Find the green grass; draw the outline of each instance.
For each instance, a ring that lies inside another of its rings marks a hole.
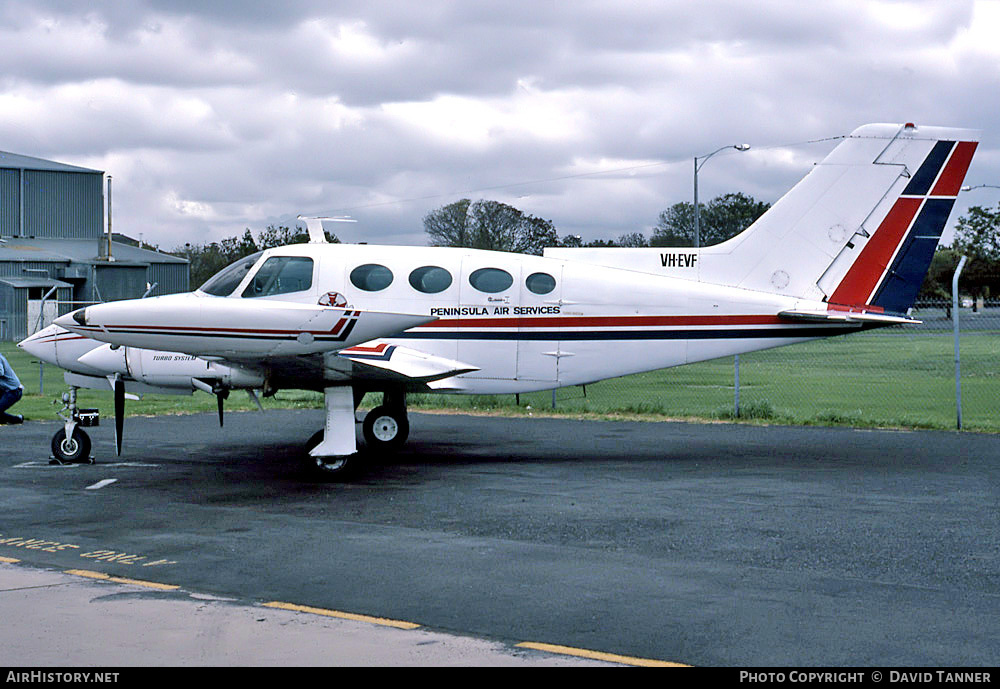
[[[475,396],[424,394],[408,396],[412,408],[527,415],[560,414],[621,418],[727,420],[767,423],[954,429],[956,424],[953,340],[949,335],[857,334],[740,356],[740,416],[734,410],[733,363],[732,357],[557,390],[554,411],[551,391],[520,395],[520,406],[513,395]],[[963,427],[970,430],[1000,432],[1000,332],[976,331],[961,340]],[[39,363],[8,342],[0,345],[27,389],[24,398],[13,410],[31,420],[52,419],[63,404],[53,402],[65,389],[60,368],[44,366],[44,394],[39,396]],[[141,402],[128,402],[127,413],[148,415],[215,411],[215,399],[205,393],[190,396],[146,395]],[[282,391],[274,398],[263,400],[265,408],[322,408],[321,394],[301,391]],[[79,405],[98,408],[106,416],[113,407],[111,392],[80,390]],[[226,403],[227,410],[248,410],[256,408],[246,395],[235,392]],[[378,399],[370,395],[365,406],[372,406]]]
[[[953,339],[948,335],[865,334],[818,341],[740,356],[740,420],[771,423],[953,429],[956,423]],[[556,412],[566,414],[629,415],[671,418],[736,420],[734,400],[734,360],[727,358],[656,371],[556,391]],[[963,428],[1000,433],[1000,333],[981,332],[961,338]],[[493,397],[412,396],[411,404],[433,408],[447,406],[476,411],[552,413],[552,392],[521,394],[519,409],[512,394]]]

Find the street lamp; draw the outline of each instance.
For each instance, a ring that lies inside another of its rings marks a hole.
[[[750,149],[750,145],[746,143],[730,145],[721,147],[709,154],[704,156],[694,158],[694,226],[695,232],[694,247],[700,247],[700,212],[698,200],[698,172],[705,162],[713,156],[722,151],[731,148],[741,151],[746,151]],[[701,162],[699,165],[699,158]]]
[[[979,188],[1000,188],[1000,186],[997,185],[983,184],[972,186],[962,186],[960,190],[964,192]]]

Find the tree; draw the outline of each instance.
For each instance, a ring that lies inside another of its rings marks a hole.
[[[424,218],[424,227],[432,246],[462,247],[522,253],[541,254],[545,246],[559,246],[559,239],[552,221],[525,214],[515,207],[495,201],[483,200],[472,202],[468,199],[463,199],[430,212]]]
[[[471,238],[469,231],[469,222],[468,211],[471,202],[468,198],[449,204],[427,214],[423,220],[425,231],[429,236],[431,246],[470,247]]]
[[[961,217],[957,222],[953,247],[960,252],[972,258],[976,258],[994,262],[1000,261],[1000,204],[997,210],[993,211],[979,206],[972,206],[966,215]]]
[[[649,245],[643,233],[633,232],[620,235],[615,242],[618,247],[637,248],[647,247]]]
[[[259,251],[289,244],[304,243],[309,241],[308,231],[302,229],[270,225],[255,240],[248,227],[241,237],[229,237],[216,242],[200,245],[187,245],[175,248],[171,254],[189,259],[190,264],[190,284],[196,286],[202,284],[224,267],[244,257]],[[327,242],[338,243],[339,239],[331,232],[325,231]]]
[[[705,246],[717,244],[737,235],[748,227],[770,208],[770,204],[758,201],[740,192],[718,196],[707,204],[699,204],[700,245]],[[681,202],[660,213],[658,221],[649,242],[650,246],[694,246],[694,204],[687,202]]]
[[[917,299],[940,300],[951,300],[951,281],[961,254],[950,247],[939,247],[933,257]]]
[[[584,243],[579,235],[566,235],[560,240],[557,246],[568,248],[577,248],[581,247],[592,248],[614,248],[627,247],[631,248],[648,247],[649,245],[643,233],[634,232],[619,235],[617,239],[595,239]]]
[[[694,246],[694,221],[693,204],[688,202],[680,202],[661,212],[650,240],[650,245],[655,247],[664,246]]]
[[[1000,204],[995,211],[975,205],[957,221],[953,246],[957,255],[967,255],[969,259],[960,279],[962,285],[976,296],[988,297],[992,294],[1000,293]]]

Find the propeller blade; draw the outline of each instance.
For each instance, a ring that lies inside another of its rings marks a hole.
[[[261,412],[264,412],[264,409],[261,403],[259,398],[256,393],[253,389],[247,389],[248,396],[256,403],[256,405]]]
[[[223,389],[216,393],[220,428],[224,427],[224,402],[229,396],[229,389]]]
[[[115,430],[116,444],[116,450],[120,457],[123,439],[124,410],[125,398],[125,386],[124,382],[121,378],[116,376],[114,383]]]

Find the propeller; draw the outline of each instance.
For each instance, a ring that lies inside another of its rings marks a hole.
[[[220,381],[214,381],[210,384],[204,380],[192,377],[191,382],[193,387],[210,394],[214,394],[217,398],[217,403],[220,428],[224,426],[224,401],[229,397],[229,389],[223,385]]]
[[[125,395],[125,384],[120,375],[116,375],[114,381],[114,398],[115,420],[115,429],[116,449],[118,456],[120,456],[122,447],[123,437]]]
[[[224,424],[224,401],[229,397],[229,390],[226,388],[219,388],[215,393],[217,398],[218,412],[220,427],[221,429]]]

